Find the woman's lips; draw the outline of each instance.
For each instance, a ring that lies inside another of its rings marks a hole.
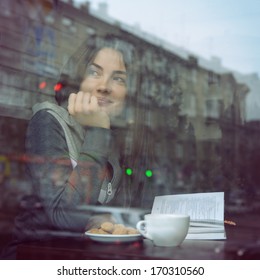
[[[105,98],[97,98],[98,100],[98,105],[101,107],[105,107],[110,105],[114,102],[109,99]]]

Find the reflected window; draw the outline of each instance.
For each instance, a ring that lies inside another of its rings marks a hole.
[[[91,27],[87,27],[86,29],[86,33],[89,35],[93,35],[96,34],[96,30],[95,29]]]
[[[191,117],[195,117],[196,115],[196,99],[194,95],[195,94],[190,93],[189,95],[188,93],[187,100],[187,107],[185,111],[187,111],[186,113]]]
[[[205,101],[205,117],[214,118],[219,118],[221,114],[221,104],[220,100],[210,99]]]
[[[219,76],[215,73],[211,71],[209,71],[208,74],[208,84],[210,85],[217,84],[218,86],[219,82]]]
[[[183,144],[181,143],[177,143],[175,147],[176,149],[176,157],[180,159],[182,159],[184,154],[183,148]]]
[[[48,24],[53,24],[55,21],[55,19],[53,15],[47,15],[45,18],[45,22]]]
[[[68,30],[74,33],[75,31],[76,33],[77,29],[73,20],[67,17],[63,17],[62,19],[62,23],[67,29]]]

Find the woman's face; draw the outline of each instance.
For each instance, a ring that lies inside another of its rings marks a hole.
[[[110,116],[116,116],[121,113],[124,103],[125,98],[127,93],[127,88],[126,81],[127,77],[125,64],[121,53],[113,49],[108,48],[104,48],[99,51],[92,62],[88,65],[85,77],[81,84],[80,89],[81,91],[90,93],[96,97],[98,101],[98,105]]]

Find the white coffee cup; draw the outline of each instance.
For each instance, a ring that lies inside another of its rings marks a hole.
[[[144,216],[144,220],[139,221],[136,226],[136,227],[143,236],[149,239],[151,239],[156,246],[177,246],[181,244],[184,240],[187,235],[189,228],[190,220],[190,216],[186,215],[178,214],[148,214]]]

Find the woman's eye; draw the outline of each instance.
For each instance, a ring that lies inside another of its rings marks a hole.
[[[126,84],[126,79],[122,77],[116,76],[115,75],[114,80],[122,84]]]
[[[98,76],[98,71],[94,70],[90,70],[89,73],[89,74],[94,76]]]
[[[90,67],[90,68],[87,69],[87,75],[95,76],[99,76],[99,71],[95,69]]]

